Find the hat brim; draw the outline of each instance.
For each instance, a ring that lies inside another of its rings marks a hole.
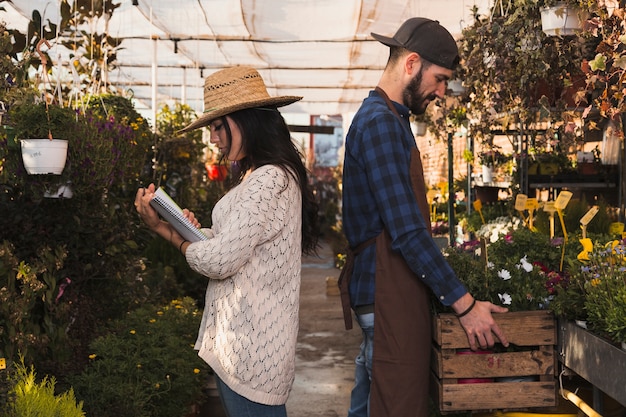
[[[398,46],[403,47],[403,45],[393,38],[374,33],[371,33],[371,35],[374,39],[387,46]]]
[[[214,109],[208,109],[196,120],[177,132],[182,133],[209,125],[211,121],[223,116],[240,110],[262,107],[282,107],[293,103],[302,99],[300,96],[281,96],[277,97],[271,97],[262,99]]]

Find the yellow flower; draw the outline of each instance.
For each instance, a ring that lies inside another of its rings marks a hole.
[[[197,368],[194,368],[193,372],[195,373],[193,374],[199,374],[200,372],[201,371]]]
[[[595,287],[600,284],[601,284],[601,280],[597,278],[593,278],[590,282],[593,287]]]
[[[93,360],[94,359],[95,359],[97,355],[95,354],[90,354],[89,357],[89,359]]]
[[[142,365],[141,364],[137,364],[136,366],[138,369],[142,368]]]
[[[158,311],[157,314],[157,315],[162,316],[164,313],[162,311]]]
[[[155,323],[156,321],[156,319],[150,319],[149,322],[151,323]]]
[[[134,334],[132,335],[136,334],[136,332],[133,328],[133,330],[130,330],[130,334]]]
[[[583,238],[585,239],[580,239],[580,243],[582,244],[583,248],[583,250],[578,254],[577,259],[580,261],[589,261],[589,255],[593,250],[593,243],[591,239],[589,238]]]
[[[159,389],[160,388],[160,384],[158,383],[156,383],[155,386],[156,389]]]

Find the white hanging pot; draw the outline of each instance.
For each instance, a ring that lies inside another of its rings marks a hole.
[[[66,162],[68,146],[68,141],[60,139],[23,139],[20,141],[21,145],[23,163],[28,174],[53,174],[58,175],[62,173]]]
[[[482,165],[482,173],[483,183],[491,183],[493,180],[493,167],[492,167],[488,165]]]
[[[541,20],[543,32],[548,36],[565,36],[574,35],[582,31],[583,22],[586,18],[586,14],[582,11],[569,5],[564,2],[559,2],[554,6],[541,9]]]

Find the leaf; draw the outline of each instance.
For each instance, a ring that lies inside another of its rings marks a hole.
[[[622,69],[626,69],[626,56],[621,56],[614,61],[614,66],[616,66]]]
[[[601,54],[597,54],[595,58],[591,61],[589,62],[590,68],[591,66],[592,71],[605,71],[606,69],[606,58],[605,56]]]

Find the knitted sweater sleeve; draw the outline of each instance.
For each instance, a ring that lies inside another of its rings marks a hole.
[[[290,179],[283,170],[274,166],[264,166],[255,170],[239,185],[226,194],[216,205],[213,212],[213,235],[209,240],[192,243],[186,251],[186,259],[193,270],[213,279],[224,279],[233,275],[252,258],[255,250],[259,245],[272,239],[288,222],[288,208],[293,194],[286,191]]]

